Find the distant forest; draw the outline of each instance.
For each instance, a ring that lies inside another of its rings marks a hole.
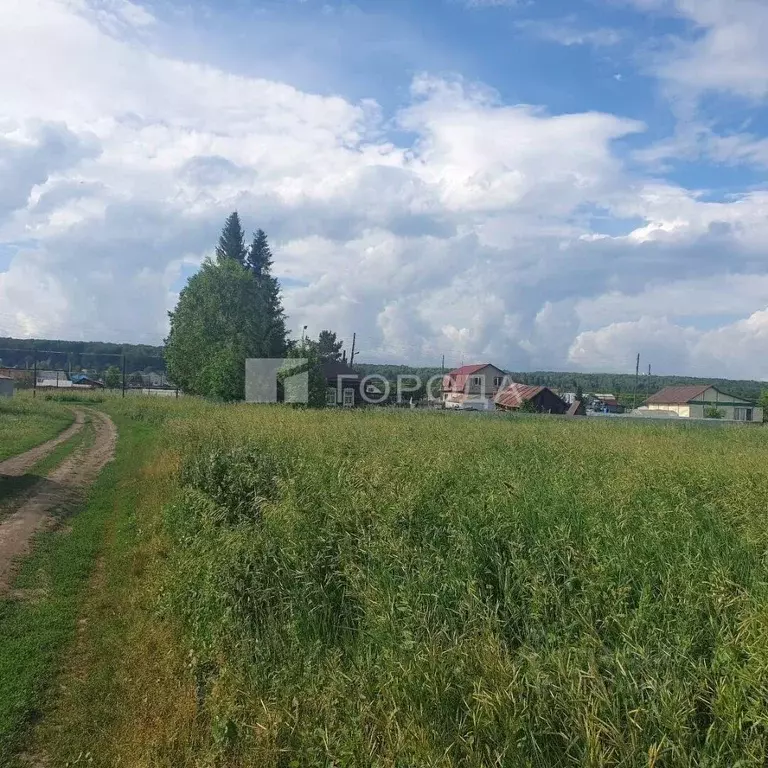
[[[509,376],[515,381],[525,384],[542,385],[561,391],[575,392],[579,387],[586,393],[613,393],[623,405],[632,406],[635,378],[634,374],[555,372],[548,371],[517,372],[508,371]],[[752,380],[732,380],[720,378],[700,378],[696,377],[652,375],[644,374],[639,376],[637,390],[637,404],[639,405],[650,395],[667,386],[698,385],[712,384],[735,396],[757,401],[763,391],[768,389],[768,383]],[[418,368],[395,365],[358,364],[356,367],[367,375],[377,374],[394,381],[398,375],[412,374],[425,378],[442,373],[440,367]]]
[[[160,346],[39,339],[32,340],[0,337],[0,367],[19,368],[33,368],[36,359],[38,369],[82,371],[101,373],[111,366],[121,367],[123,354],[125,356],[126,372],[156,373],[161,374],[165,372],[164,348]]]

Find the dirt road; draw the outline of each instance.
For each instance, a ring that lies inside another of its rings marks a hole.
[[[52,452],[56,447],[83,429],[85,417],[84,411],[77,409],[75,413],[75,422],[56,437],[31,449],[26,452],[10,458],[0,463],[0,475],[15,477],[23,475],[33,466]]]
[[[113,456],[118,432],[110,418],[100,412],[89,410],[96,434],[93,444],[79,449],[48,474],[46,478],[35,486],[17,510],[0,524],[0,594],[6,593],[12,584],[14,565],[18,557],[29,551],[31,540],[36,533],[52,523],[56,517],[66,514],[82,502],[86,492],[95,480],[103,467]],[[19,476],[62,442],[68,432],[70,437],[82,428],[85,416],[83,410],[78,410],[75,423],[57,438],[0,464],[0,474]]]

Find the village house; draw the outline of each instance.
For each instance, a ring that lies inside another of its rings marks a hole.
[[[495,406],[501,410],[513,411],[528,408],[539,413],[560,414],[566,414],[569,409],[568,404],[547,387],[515,383],[511,383],[498,393],[495,398]]]
[[[366,401],[363,389],[363,376],[354,369],[344,360],[324,360],[321,365],[321,372],[326,385],[326,405],[330,407],[354,407],[362,404]],[[377,395],[372,392],[371,397],[377,400]]]
[[[675,386],[667,387],[648,398],[642,410],[671,413],[684,418],[720,418],[726,420],[745,422],[762,422],[764,410],[753,402],[729,394],[712,385],[696,385],[694,386]]]
[[[447,373],[443,378],[441,393],[442,404],[446,408],[482,410],[495,410],[494,399],[505,383],[505,372],[499,368],[489,363],[473,365],[466,365]]]

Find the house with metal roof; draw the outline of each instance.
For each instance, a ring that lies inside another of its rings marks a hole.
[[[494,398],[505,384],[506,373],[501,369],[489,363],[462,366],[447,373],[443,378],[441,396],[443,407],[468,410],[495,410]]]
[[[560,414],[566,414],[569,409],[568,404],[547,387],[514,383],[510,383],[495,396],[495,406],[502,410],[521,410],[525,408],[541,413]]]
[[[763,409],[753,402],[727,393],[712,385],[696,385],[692,386],[675,386],[667,387],[648,398],[642,410],[664,412],[685,418],[716,418],[744,422],[763,422]]]

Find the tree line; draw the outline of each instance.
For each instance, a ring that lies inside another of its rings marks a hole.
[[[123,354],[131,372],[136,371],[147,373],[165,373],[164,347],[160,346],[98,342],[69,341],[48,339],[18,339],[10,337],[0,337],[0,367],[28,369],[32,369],[36,361],[38,369],[47,369],[71,371],[90,371],[101,374],[109,367],[120,362]]]

